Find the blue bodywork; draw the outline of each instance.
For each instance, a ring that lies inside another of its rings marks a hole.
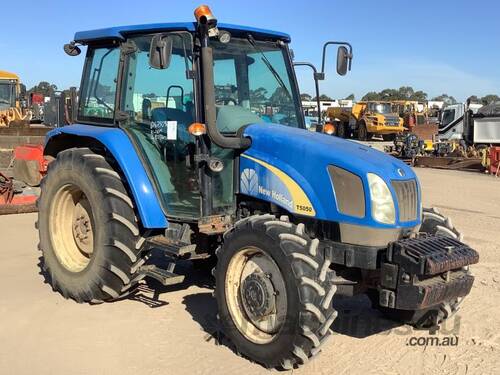
[[[369,191],[366,173],[375,173],[387,183],[393,195],[396,212],[399,212],[398,203],[389,181],[417,179],[412,169],[399,160],[371,148],[358,143],[323,134],[276,124],[263,123],[247,126],[244,135],[252,139],[252,146],[243,153],[240,162],[241,192],[278,205],[293,213],[302,213],[294,211],[294,204],[290,186],[290,180],[301,190],[314,210],[304,215],[323,220],[361,225],[380,228],[413,227],[420,223],[420,219],[402,223],[397,219],[394,225],[382,224],[372,219]],[[145,228],[167,228],[168,222],[157,195],[143,165],[126,133],[118,128],[77,124],[52,130],[47,136],[47,143],[61,134],[67,134],[94,138],[103,144],[116,159],[128,181],[142,223]],[[334,165],[349,171],[361,177],[364,186],[366,209],[366,217],[358,218],[340,213],[337,207],[334,189],[327,169],[328,165]],[[288,182],[272,171],[273,166],[288,178]],[[256,179],[247,175],[248,171],[255,171]],[[399,175],[402,170],[404,176]]]
[[[280,178],[270,177],[273,173],[254,160],[258,160],[275,167],[293,179],[302,189],[313,207],[317,219],[383,228],[412,227],[419,224],[420,220],[401,223],[397,217],[395,225],[382,224],[372,219],[368,182],[366,177],[367,173],[375,173],[385,181],[392,193],[396,211],[399,212],[397,200],[390,181],[417,179],[412,169],[399,160],[359,143],[327,135],[280,125],[263,123],[251,125],[246,128],[244,135],[252,139],[252,145],[242,156],[240,164],[240,174],[245,175],[242,189],[245,194],[269,201],[290,210],[289,200],[293,200],[283,183],[277,182]],[[339,213],[331,180],[327,169],[329,165],[337,166],[361,177],[365,191],[366,213],[363,219]],[[257,178],[247,183],[249,171],[256,171]],[[263,181],[264,189],[257,187],[257,181]],[[273,189],[279,194],[271,194]]]
[[[111,39],[124,41],[129,34],[175,31],[187,31],[192,32],[196,31],[196,23],[192,22],[184,22],[182,23],[165,23],[125,26],[114,27],[87,31],[77,32],[74,37],[75,42],[86,44],[103,40],[107,40]],[[290,42],[290,36],[285,33],[269,30],[249,27],[229,24],[219,23],[217,28],[229,31],[235,35],[244,35],[250,33],[259,37],[266,37],[281,40],[286,42]]]
[[[52,140],[59,135],[64,134],[79,136],[90,137],[97,140],[105,146],[117,161],[127,180],[129,185],[142,223],[145,228],[166,228],[168,224],[155,191],[149,178],[139,157],[135,151],[134,147],[129,138],[124,131],[118,128],[76,124],[73,125],[55,129],[49,132],[46,137],[46,145]]]

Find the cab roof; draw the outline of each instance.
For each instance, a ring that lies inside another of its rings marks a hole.
[[[125,40],[128,35],[155,32],[180,31],[185,31],[194,32],[196,29],[196,23],[192,22],[185,22],[181,23],[164,23],[137,25],[122,26],[77,32],[74,38],[75,42],[83,44],[88,44],[95,42],[106,40]],[[277,39],[287,42],[291,40],[289,35],[285,33],[275,31],[244,26],[220,23],[217,28],[226,30],[230,32],[234,35],[250,33],[256,37],[261,37]]]
[[[13,73],[11,73],[6,71],[0,70],[0,79],[18,80],[19,80],[19,76]]]

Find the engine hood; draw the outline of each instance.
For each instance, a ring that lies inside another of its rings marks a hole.
[[[328,171],[328,165],[337,166],[358,176],[362,179],[365,193],[364,199],[369,199],[366,173],[374,173],[381,177],[390,188],[396,200],[395,193],[390,186],[392,181],[417,179],[412,169],[398,159],[354,141],[346,140],[337,137],[282,125],[268,124],[253,124],[246,127],[244,135],[252,139],[251,147],[242,154],[241,169],[248,168],[248,164],[245,159],[261,161],[281,171],[298,184],[311,203],[314,208],[314,215],[308,215],[326,220],[347,221],[355,224],[380,226],[379,224],[371,222],[368,216],[364,218],[343,217],[339,214],[335,203],[331,180]],[[363,199],[363,197],[353,197],[353,199]]]

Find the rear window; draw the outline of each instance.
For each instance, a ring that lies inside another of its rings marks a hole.
[[[80,96],[78,117],[80,121],[84,121],[113,124],[118,70],[120,51],[118,48],[89,48],[86,61]]]

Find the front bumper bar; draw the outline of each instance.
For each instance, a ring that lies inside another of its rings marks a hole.
[[[371,247],[333,242],[324,242],[325,257],[333,263],[351,268],[357,268],[379,273],[378,281],[379,299],[380,306],[405,310],[419,310],[428,308],[467,295],[470,291],[475,278],[465,269],[470,265],[478,262],[479,256],[476,251],[456,239],[440,236],[423,235],[419,237],[403,239],[392,242],[386,247]]]
[[[389,245],[385,260],[381,265],[379,302],[381,306],[406,310],[420,310],[467,295],[471,290],[474,278],[466,269],[467,266],[478,262],[479,256],[475,250],[455,239],[441,236],[426,236],[418,238],[405,239],[394,242]]]

